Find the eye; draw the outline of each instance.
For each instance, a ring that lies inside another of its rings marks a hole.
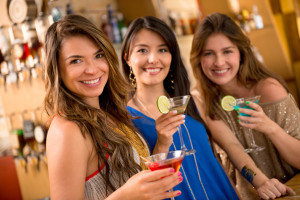
[[[212,52],[205,52],[204,51],[203,56],[208,56],[212,55]]]
[[[226,50],[225,49],[224,54],[229,54],[233,52],[230,50]]]
[[[166,53],[164,52],[169,52],[168,48],[161,48],[163,49],[159,49],[159,52]]]
[[[138,49],[137,52],[142,53],[146,53],[148,51],[146,49],[142,48],[143,49]]]
[[[81,60],[79,59],[73,59],[75,60],[71,60],[70,63],[71,64],[77,64],[81,63]]]
[[[105,57],[103,52],[101,53],[96,54],[96,56],[94,56],[98,59]]]

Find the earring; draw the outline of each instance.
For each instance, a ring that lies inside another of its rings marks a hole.
[[[130,71],[129,78],[130,81],[132,86],[135,88],[136,88],[136,78],[133,72],[132,67],[130,67]]]
[[[170,75],[171,89],[175,90],[173,89],[175,89],[174,83],[174,79],[172,71],[171,70],[169,71]]]

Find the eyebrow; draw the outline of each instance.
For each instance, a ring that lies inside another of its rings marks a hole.
[[[64,60],[67,60],[73,58],[81,58],[84,56],[78,55],[72,55],[68,57]],[[104,51],[101,49],[98,50],[98,51],[93,54],[95,55],[99,53]]]
[[[147,47],[150,45],[142,44],[138,44],[133,47]],[[157,46],[161,47],[165,46],[169,47],[168,46],[167,44],[161,44]]]
[[[223,48],[220,50],[225,50],[229,49],[236,48],[235,46],[230,46],[228,47]],[[204,49],[204,51],[213,51],[215,50],[209,49]]]

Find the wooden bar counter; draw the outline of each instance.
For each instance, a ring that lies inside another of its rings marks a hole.
[[[278,200],[300,200],[300,173],[299,173],[292,178],[292,179],[287,182],[286,181],[286,185],[292,188],[296,193],[296,195],[294,196],[286,196],[278,198],[275,199]]]

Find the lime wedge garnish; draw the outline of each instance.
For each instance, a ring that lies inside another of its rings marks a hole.
[[[157,105],[158,109],[161,113],[165,114],[169,112],[170,104],[168,98],[165,96],[161,96],[159,97],[158,97],[157,101]]]
[[[229,112],[230,111],[234,110],[234,106],[236,106],[236,100],[233,96],[229,95],[227,95],[223,97],[221,101],[221,105],[222,109]]]

